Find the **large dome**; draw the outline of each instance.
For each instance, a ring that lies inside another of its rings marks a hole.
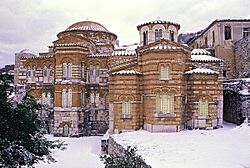
[[[78,22],[73,24],[66,29],[66,31],[75,30],[84,30],[99,31],[106,32],[110,33],[104,26],[98,23],[90,21],[80,21],[82,22]]]

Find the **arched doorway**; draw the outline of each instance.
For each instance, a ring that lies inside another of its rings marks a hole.
[[[63,136],[68,136],[69,134],[69,128],[68,124],[65,124],[63,127]]]
[[[244,117],[242,111],[242,102],[240,94],[231,90],[224,90],[223,95],[224,93],[223,111],[223,119],[228,122],[234,123],[239,125],[243,123],[245,118]]]

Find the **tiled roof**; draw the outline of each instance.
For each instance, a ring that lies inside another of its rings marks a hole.
[[[146,22],[137,26],[138,31],[139,29],[139,28],[145,25],[152,24],[171,24],[177,26],[178,29],[180,29],[180,24],[178,24],[176,23],[163,20],[155,20],[147,22]]]

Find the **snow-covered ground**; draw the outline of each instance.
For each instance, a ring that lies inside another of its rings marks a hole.
[[[119,143],[125,147],[129,145],[138,147],[138,152],[146,161],[149,164],[154,168],[167,168],[165,167],[177,168],[250,168],[250,127],[245,124],[241,126],[236,126],[232,124],[225,123],[223,128],[215,130],[202,130],[184,131],[176,133],[151,133],[144,131],[138,131],[113,135],[114,139]],[[68,145],[66,150],[62,151],[57,150],[53,152],[53,155],[58,162],[49,164],[45,163],[41,163],[34,166],[37,168],[102,168],[104,167],[103,163],[99,160],[101,141],[101,137],[64,138],[62,138],[49,136],[49,139],[59,139],[66,142]]]
[[[101,153],[101,136],[84,137],[78,138],[70,138],[56,137],[48,136],[49,139],[52,140],[58,139],[65,142],[67,144],[67,149],[63,151],[55,150],[53,153],[54,158],[58,161],[55,163],[48,164],[42,162],[34,166],[37,168],[103,168],[104,166],[102,162],[100,161],[99,157]]]
[[[151,133],[144,131],[131,132],[113,135],[114,139],[120,144],[125,147],[129,145],[138,147],[138,153],[144,158],[146,162],[154,168],[164,168],[168,167],[173,168],[240,168],[250,168],[250,127],[246,123],[241,126],[237,126],[232,124],[224,123],[224,128],[213,130],[202,130],[184,131],[176,133]]]

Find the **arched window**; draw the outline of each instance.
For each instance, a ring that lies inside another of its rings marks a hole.
[[[46,93],[42,93],[42,103],[43,105],[46,104]]]
[[[159,29],[159,34],[158,32],[159,36],[159,39],[163,38],[162,37],[162,29]]]
[[[65,124],[63,127],[63,136],[68,136],[69,134],[69,128],[68,124]]]
[[[160,30],[156,29],[155,32],[155,41],[160,40],[162,37],[162,29],[158,29]]]
[[[68,89],[67,98],[67,107],[72,107],[72,90],[70,89]]]
[[[159,40],[158,37],[158,32],[159,34],[158,29],[156,29],[155,32],[155,41]]]
[[[122,101],[122,114],[128,115],[131,114],[131,101],[130,100],[128,101]]]
[[[208,114],[208,101],[206,100],[207,101],[201,100],[199,102],[198,108],[200,117],[201,116],[207,116]]]
[[[67,75],[68,79],[71,79],[72,77],[72,63],[68,63],[67,68]]]
[[[66,107],[67,105],[67,96],[66,89],[63,89],[62,92],[62,107]]]
[[[170,41],[174,41],[174,31],[170,30]]]
[[[35,82],[35,78],[36,68],[34,65],[31,71],[31,81],[34,82]]]
[[[143,32],[143,45],[147,45],[148,43],[148,31],[144,31],[146,32]]]
[[[170,77],[169,66],[165,65],[161,65],[160,68],[160,80],[166,80],[170,79]]]
[[[157,113],[170,114],[174,114],[174,95],[168,95],[167,93],[163,93],[161,96],[158,92],[156,95],[156,111]]]
[[[44,65],[43,72],[43,82],[48,82],[48,74],[49,76],[48,72],[48,68],[45,66]]]
[[[67,89],[63,89],[62,92],[62,107],[72,107],[72,89],[68,89],[67,91]]]
[[[64,80],[68,80],[72,78],[72,63],[64,63],[62,64],[63,78]]]

